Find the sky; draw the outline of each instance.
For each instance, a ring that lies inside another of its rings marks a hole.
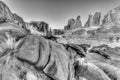
[[[65,25],[67,25],[68,19],[74,18],[75,20],[76,18],[76,17],[80,15],[81,17],[82,25],[84,25],[88,18],[89,13],[90,14],[94,14],[96,12],[101,12],[103,17],[109,10],[110,10],[118,6],[120,6],[120,0],[1,0],[6,3],[12,12],[17,14],[23,18],[25,22],[34,21],[44,21],[48,23],[51,28],[61,29],[64,28]]]

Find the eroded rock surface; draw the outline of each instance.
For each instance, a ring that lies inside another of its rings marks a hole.
[[[15,14],[12,14],[7,6],[2,2],[0,2],[1,13],[0,20],[0,80],[120,80],[120,47],[115,47],[113,48],[108,45],[101,44],[97,45],[87,43],[83,41],[84,44],[66,43],[67,44],[57,42],[57,37],[52,36],[46,36],[42,37],[39,32],[34,33],[35,30],[41,31],[45,33],[46,35],[49,30],[48,24],[44,22],[34,22],[28,23],[27,28],[31,26],[31,25],[37,28],[38,29],[32,30],[28,32],[26,28],[26,24],[22,18]],[[72,19],[68,20],[68,24],[65,28],[65,30],[68,30],[82,28],[81,22],[80,20],[80,16],[78,16],[76,20]],[[95,26],[100,24],[100,13],[96,13],[93,18],[90,15],[87,26],[94,25],[96,25]],[[85,37],[87,30],[83,29],[81,29],[71,33],[74,35],[79,34],[83,37]],[[91,31],[93,30],[87,32],[91,34],[96,36],[96,30]],[[111,41],[114,38],[110,38]],[[50,40],[54,38],[54,41]],[[117,36],[116,38],[118,40],[119,40]]]
[[[43,21],[31,21],[29,24],[34,27],[36,28],[36,30],[40,31],[38,32],[43,32],[43,33],[46,37],[47,34],[50,30],[48,23],[47,23]]]
[[[100,12],[96,12],[93,16],[91,13],[88,17],[88,21],[86,23],[84,27],[99,26],[100,24],[101,13]]]
[[[68,22],[67,26],[64,27],[64,29],[65,31],[70,30],[79,29],[77,28],[82,28],[82,25],[80,16],[76,16],[78,17],[76,19],[72,19],[68,20]]]

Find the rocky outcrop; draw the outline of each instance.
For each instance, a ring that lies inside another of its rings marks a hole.
[[[92,25],[93,19],[93,15],[91,14],[89,14],[88,19],[84,27],[90,27]]]
[[[12,20],[12,16],[13,17],[11,12],[7,5],[1,1],[0,2],[0,23],[4,23],[4,22]]]
[[[103,27],[108,29],[114,27],[114,26],[119,27],[120,23],[120,6],[119,6],[115,8],[114,9],[109,11],[104,17],[103,22],[102,20],[102,25]]]
[[[101,13],[100,12],[96,12],[93,16],[91,13],[88,17],[88,21],[86,23],[84,27],[97,26],[101,25],[100,24]]]
[[[26,25],[24,21],[21,17],[16,14],[11,12],[7,5],[1,1],[0,2],[0,23],[17,23],[15,24],[20,25],[18,26],[24,29],[26,29]]]
[[[120,6],[118,7],[117,7],[114,9],[110,11],[105,15],[103,20],[103,24],[105,24],[109,22],[113,22],[120,23],[119,18],[120,18],[119,13],[120,15]]]
[[[40,31],[38,32],[43,32],[45,34],[43,35],[47,35],[47,34],[50,30],[48,23],[41,21],[31,21],[29,24],[36,28],[36,30]]]
[[[16,14],[11,14],[13,15],[13,19],[15,23],[25,29],[26,29],[26,24],[24,20],[19,16]]]
[[[82,28],[82,25],[80,16],[76,16],[78,17],[76,19],[72,19],[68,20],[68,22],[67,26],[64,27],[64,30],[71,30],[79,28]]]
[[[64,34],[64,30],[62,29],[53,29],[53,35],[63,35]]]
[[[75,20],[74,19],[70,19],[69,21],[68,19],[68,23],[67,26],[64,27],[64,30],[68,31],[66,30],[72,30],[73,26],[75,22]]]
[[[80,15],[79,17],[78,15],[73,26],[73,29],[81,28],[82,26]]]
[[[46,37],[46,36],[42,37],[42,36],[38,34],[34,34],[30,32],[28,33],[25,29],[20,26],[21,24],[23,27],[24,21],[22,18],[15,14],[14,13],[12,18],[6,21],[6,19],[0,23],[0,80],[118,80],[120,79],[119,74],[120,76],[120,48],[118,47],[116,48],[112,48],[107,45],[88,45],[87,43],[83,44],[77,43],[79,44],[73,44],[69,43],[63,44],[57,43],[56,39],[58,38],[53,36]],[[69,27],[66,27],[65,30],[72,30],[72,35],[81,35],[85,37],[87,31],[89,32],[88,33],[92,35],[96,34],[95,30],[91,31],[86,30],[88,29],[81,29],[81,25],[80,16],[78,16],[76,20],[73,19],[69,20],[69,24],[68,22]],[[29,26],[33,26],[37,30],[46,34],[50,31],[51,33],[51,29],[49,29],[49,25],[47,23],[38,21],[32,21],[34,22],[28,23]],[[97,12],[94,16],[90,18],[90,26],[95,25],[93,26],[99,25],[99,15]],[[75,29],[80,28],[79,31]],[[51,38],[55,41],[49,40]],[[118,21],[115,20],[116,24]],[[1,17],[0,17],[1,20],[3,18]],[[1,3],[3,6],[4,4]],[[58,33],[56,34],[59,34],[59,30]]]

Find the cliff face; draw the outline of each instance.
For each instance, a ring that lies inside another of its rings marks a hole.
[[[103,20],[103,24],[107,24],[105,23],[110,22],[120,23],[120,6],[118,7],[117,7],[110,11],[105,15]]]
[[[25,29],[26,29],[26,24],[24,20],[19,16],[16,14],[12,14],[13,16],[14,23],[15,23]]]
[[[109,11],[104,17],[103,21],[102,22],[102,26],[106,28],[111,28],[115,26],[118,27],[120,26],[120,6],[117,7]]]
[[[36,28],[37,31],[45,33],[44,34],[44,35],[48,35],[46,34],[50,31],[50,27],[49,27],[48,23],[41,21],[31,21],[29,24],[35,28]]]
[[[12,16],[13,17],[11,12],[7,5],[5,4],[1,1],[0,2],[0,22],[2,23],[7,21],[8,20],[12,20]]]
[[[73,29],[82,28],[82,25],[80,16],[77,16],[77,17],[73,26]]]
[[[93,16],[91,13],[88,17],[88,19],[84,27],[97,26],[101,25],[100,24],[101,14],[100,12],[96,12]]]
[[[82,28],[82,25],[80,16],[76,16],[78,17],[76,19],[72,19],[68,20],[68,22],[67,26],[64,27],[64,30],[72,30],[80,28]]]
[[[19,16],[18,15],[11,12],[7,5],[0,1],[0,23],[14,23],[18,25],[22,28],[26,29],[26,25],[23,19]]]

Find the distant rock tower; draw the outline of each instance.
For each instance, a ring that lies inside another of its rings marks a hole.
[[[100,12],[96,12],[94,15],[94,16],[91,14],[89,14],[88,19],[84,27],[97,26],[101,25],[100,24],[101,13]]]
[[[80,16],[76,16],[78,17],[76,19],[72,19],[68,20],[68,22],[67,26],[64,27],[64,30],[71,30],[79,28],[82,28],[82,25]]]

